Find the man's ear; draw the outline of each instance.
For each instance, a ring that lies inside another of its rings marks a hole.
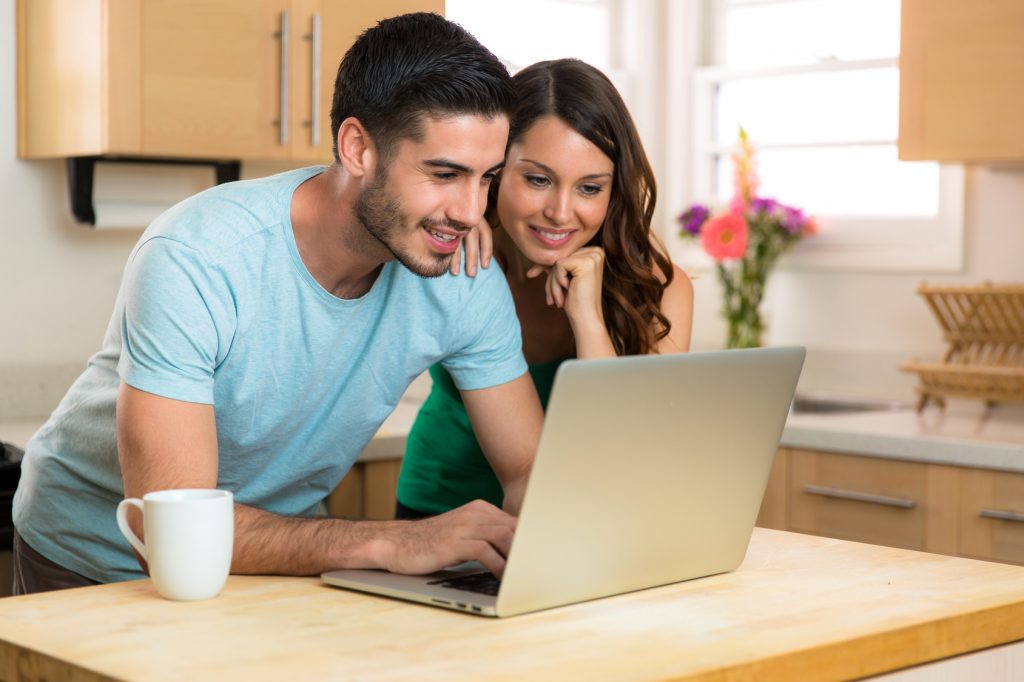
[[[349,175],[356,177],[373,177],[378,159],[376,148],[368,132],[359,120],[354,117],[349,117],[340,124],[338,132],[338,149],[339,161]]]

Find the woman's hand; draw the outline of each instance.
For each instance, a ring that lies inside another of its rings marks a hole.
[[[476,275],[478,262],[482,268],[488,268],[493,252],[493,231],[486,219],[482,219],[479,224],[462,238],[462,242],[452,258],[450,269],[451,275],[458,275],[461,269],[462,251],[465,250],[466,274],[472,277]]]
[[[599,324],[603,328],[604,322],[601,301],[603,273],[605,254],[601,247],[592,246],[583,248],[560,260],[550,267],[535,265],[527,272],[527,277],[536,277],[547,271],[547,280],[545,290],[547,303],[564,309],[574,329],[578,330],[587,325]]]

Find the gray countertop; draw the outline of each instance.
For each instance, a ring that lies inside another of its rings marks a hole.
[[[1024,472],[1024,408],[1008,407],[986,411],[979,404],[963,403],[944,410],[932,407],[919,414],[911,409],[833,414],[794,414],[789,417],[781,441],[781,446],[942,464]],[[416,416],[422,398],[417,395],[404,398],[360,456],[360,461],[400,458],[404,452],[406,436]],[[22,447],[43,422],[43,418],[0,421],[0,439]]]
[[[950,465],[1024,472],[1024,410],[1014,406],[1000,407],[987,410],[979,403],[958,403],[945,410],[930,406],[922,414],[911,409],[829,414],[793,414],[788,419],[781,442],[784,447],[801,448]]]
[[[359,461],[368,461],[399,458],[404,454],[406,437],[418,412],[421,400],[403,398],[395,410],[384,422],[372,440],[360,455]],[[0,441],[5,441],[22,448],[46,420],[45,416],[13,420],[0,420]]]

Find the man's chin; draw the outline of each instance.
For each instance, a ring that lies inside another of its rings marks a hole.
[[[399,256],[398,260],[404,267],[418,276],[425,278],[436,278],[441,276],[449,271],[452,255],[447,256],[415,260],[409,257]]]

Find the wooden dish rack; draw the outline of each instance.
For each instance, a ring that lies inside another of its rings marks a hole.
[[[918,411],[923,410],[931,400],[944,407],[946,397],[959,397],[983,400],[989,405],[1001,402],[1024,403],[1024,285],[996,285],[989,283],[978,285],[932,285],[923,282],[916,291],[922,295],[941,326],[948,347],[941,362],[908,361],[899,365],[902,371],[917,373],[920,382],[917,391],[919,396]]]

